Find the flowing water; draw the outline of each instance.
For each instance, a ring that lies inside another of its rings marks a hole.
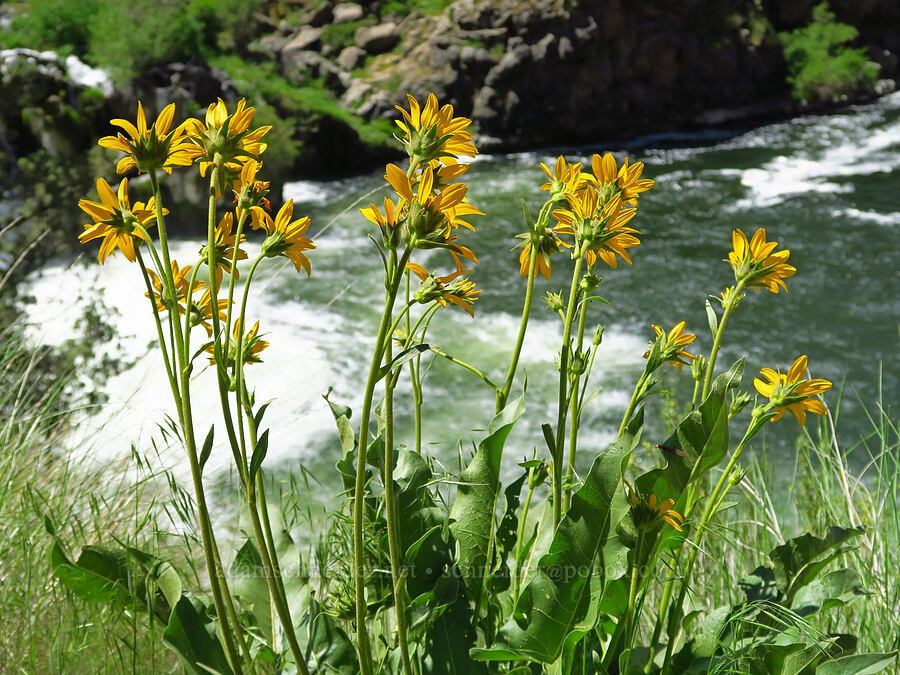
[[[720,368],[746,353],[745,390],[761,366],[786,368],[798,354],[807,354],[812,374],[844,385],[838,428],[843,444],[852,444],[867,427],[863,403],[873,412],[880,385],[887,403],[900,399],[900,93],[835,115],[801,118],[740,133],[647,138],[615,152],[646,163],[645,175],[657,185],[642,197],[635,226],[642,231],[642,245],[633,251],[634,265],[598,270],[604,279],[598,290],[611,304],[592,307],[590,331],[598,321],[608,326],[591,381],[600,392],[588,404],[581,434],[582,470],[613,436],[642,365],[653,322],[668,328],[683,319],[707,354],[710,343],[703,298],[734,282],[726,258],[735,226],[750,234],[759,226],[791,251],[791,262],[798,270],[786,294],[750,293],[728,327]],[[336,181],[287,183],[284,196],[295,200],[295,215],[310,214],[314,232],[348,208],[316,241],[310,280],[281,259],[264,264],[252,295],[250,321],[258,317],[271,345],[247,375],[260,400],[274,399],[265,418],[272,428],[266,467],[294,473],[301,462],[325,484],[314,492],[323,502],[333,498],[340,447],[323,394],[333,386],[332,399],[358,409],[383,295],[380,259],[367,237],[373,230],[352,205],[357,197],[383,184],[381,170],[367,175]],[[88,264],[50,266],[34,277],[30,292],[39,299],[30,311],[46,343],[66,338],[79,311],[71,297],[79,285],[99,288],[120,332],[119,344],[96,347],[136,359],[134,366],[102,385],[111,400],[80,427],[81,447],[102,462],[127,454],[132,441],[146,449],[171,406],[153,342],[155,337],[137,269],[120,258],[98,269],[92,248]],[[463,237],[481,261],[474,278],[482,289],[474,320],[454,307],[439,313],[428,339],[501,381],[517,331],[525,283],[519,275],[514,235],[524,230],[519,194],[536,214],[542,202],[540,160],[551,165],[556,153],[548,151],[478,158],[466,176],[471,201],[488,215],[472,218],[478,232]],[[508,470],[534,447],[546,455],[539,426],[555,418],[555,359],[561,336],[561,323],[539,299],[548,290],[568,289],[571,266],[559,255],[549,284],[540,277],[520,370],[528,379],[527,413],[510,439]],[[493,415],[493,394],[470,373],[437,359],[427,377],[424,433],[428,453],[455,470],[460,440],[466,452]],[[788,418],[768,435],[769,456],[790,463],[796,425]],[[401,441],[410,440],[409,387],[402,384],[397,398]],[[448,270],[452,263],[445,252],[419,252],[415,259],[430,269]],[[196,401],[215,401],[211,371],[198,375]],[[173,247],[183,264],[194,258],[201,242],[183,241]],[[197,409],[198,434],[204,437],[214,411]],[[210,466],[226,468],[230,453],[217,444]],[[666,383],[688,397],[692,382],[687,376]],[[163,456],[183,476],[187,466],[175,450]],[[588,162],[593,148],[566,152],[567,160]],[[654,443],[664,428],[657,423],[645,436]]]

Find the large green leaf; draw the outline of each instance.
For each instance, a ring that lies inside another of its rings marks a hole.
[[[579,628],[591,609],[593,591],[606,585],[608,557],[623,554],[614,531],[617,524],[611,507],[616,496],[623,492],[622,474],[624,465],[638,440],[643,418],[642,409],[632,421],[621,438],[597,457],[582,487],[573,495],[572,506],[559,524],[548,553],[542,557],[530,581],[521,594],[513,615],[500,631],[493,645],[488,648],[473,650],[473,657],[479,660],[509,660],[524,659],[552,664],[559,657],[567,637]],[[591,576],[599,577],[592,584]]]
[[[827,662],[819,666],[815,671],[816,675],[874,675],[895,664],[897,657],[897,652],[865,654],[847,656]]]
[[[436,616],[426,632],[423,646],[422,675],[447,675],[455,673],[461,675],[487,675],[488,671],[485,664],[474,661],[469,653],[475,643],[476,637],[471,609],[463,594],[459,583],[451,574],[441,579],[436,589],[441,597],[436,597],[435,602],[443,608]]]
[[[479,598],[484,584],[484,579],[489,573],[490,554],[495,530],[497,503],[500,490],[500,465],[505,442],[513,426],[524,411],[523,396],[510,403],[492,419],[488,429],[489,435],[481,441],[469,465],[461,474],[457,489],[457,495],[450,512],[451,523],[450,528],[458,544],[459,550],[458,567],[471,598]]]
[[[249,612],[255,621],[256,628],[263,637],[268,640],[272,633],[272,613],[271,598],[262,561],[259,553],[253,541],[247,540],[238,551],[231,568],[231,577],[229,581],[232,594],[240,600],[241,607]]]
[[[358,658],[354,647],[347,635],[338,625],[334,618],[323,611],[315,600],[311,600],[309,604],[309,631],[307,653],[307,660],[312,668],[312,672],[325,674],[356,675],[359,671]]]
[[[800,589],[793,598],[791,609],[800,616],[807,617],[836,606],[843,606],[859,598],[868,595],[860,575],[857,571],[849,569],[839,569],[826,574]]]
[[[228,674],[232,672],[228,664],[226,656],[216,634],[217,625],[200,600],[188,594],[184,594],[173,610],[163,634],[164,643],[175,653],[186,672],[192,675],[208,675],[212,673]]]
[[[828,528],[824,538],[820,538],[808,533],[789,540],[784,544],[772,550],[768,555],[773,563],[775,577],[779,590],[784,594],[786,603],[790,605],[795,594],[803,587],[812,582],[823,568],[844,551],[840,546],[852,538],[858,536],[866,530],[862,527],[846,528],[833,526]]]

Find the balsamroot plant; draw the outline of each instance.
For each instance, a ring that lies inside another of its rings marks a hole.
[[[430,341],[434,316],[455,306],[471,314],[481,292],[469,277],[478,264],[473,223],[485,215],[472,203],[464,178],[477,151],[467,120],[429,94],[424,104],[409,95],[396,126],[407,160],[385,166],[384,196],[360,210],[360,223],[372,228],[373,253],[383,261],[384,292],[356,427],[348,408],[330,400],[341,439],[334,457],[345,490],[314,558],[304,560],[265,494],[266,450],[280,430],[265,428],[248,366],[260,362],[277,334],[265,334],[247,299],[258,266],[282,255],[310,275],[309,217],[296,218],[290,200],[273,214],[261,172],[267,127],[253,128],[254,109],[241,100],[231,109],[221,100],[209,106],[204,120],[189,119],[174,127],[175,105],[166,106],[151,126],[140,103],[136,121],[112,120],[121,131],[99,143],[122,153],[117,173],[147,173],[153,194],[146,203],[130,201],[126,177],[116,187],[97,179],[98,201],[79,202],[90,219],[79,239],[100,244],[99,263],[121,252],[142,277],[192,483],[209,587],[188,589],[174,564],[128,547],[91,545],[74,557],[56,540],[52,562],[56,577],[82,597],[143,611],[189,673],[493,674],[686,673],[873,673],[893,662],[895,654],[855,654],[855,638],[816,629],[815,615],[865,595],[860,576],[852,569],[831,569],[862,529],[836,527],[792,539],[770,552],[770,564],[748,563],[748,577],[733,580],[744,599],[730,607],[696,612],[691,599],[705,594],[697,561],[731,490],[744,479],[741,458],[762,428],[789,413],[803,426],[808,414],[828,415],[822,396],[832,383],[810,376],[806,356],[796,356],[786,371],[764,367],[751,390],[742,387],[744,360],[716,369],[726,326],[738,309],[753,304],[746,291],[786,292],[790,253],[759,229],[749,237],[736,229],[728,257],[734,282],[706,298],[710,349],[681,321],[671,328],[653,324],[645,361],[613,442],[607,449],[580,448],[579,433],[605,328],[597,320],[601,267],[622,275],[640,241],[639,202],[653,197],[643,163],[595,153],[587,166],[559,157],[539,187],[545,198],[536,218],[524,197],[519,262],[525,286],[521,322],[505,374],[495,379],[477,364],[478,355],[451,357]],[[424,449],[422,419],[429,359],[444,358],[463,368],[490,391],[496,411],[467,466],[454,476],[437,470]],[[537,274],[549,280],[561,255],[573,261],[568,287],[545,298],[562,323],[555,419],[529,419],[518,366],[531,313]],[[172,259],[158,174],[195,167],[208,179],[207,243],[190,265]],[[229,448],[241,498],[244,539],[233,553],[222,549],[205,496],[207,459],[220,445]],[[694,385],[691,399],[676,402],[684,413],[667,438],[640,444],[648,397],[660,392],[661,371],[671,365]],[[221,417],[218,434],[195,428],[192,390],[198,377],[215,378]],[[504,445],[514,425],[524,426],[538,450],[513,481],[503,484]],[[394,410],[412,410],[414,438],[398,439]],[[417,257],[431,248],[444,250],[439,269],[426,269]],[[260,252],[252,261],[242,246],[255,231],[262,237]],[[592,465],[579,477],[576,459],[587,452]]]

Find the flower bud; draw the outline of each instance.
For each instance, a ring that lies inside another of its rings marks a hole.
[[[545,297],[545,301],[552,312],[562,312],[564,308],[564,304],[561,293],[554,293],[548,291]]]
[[[606,327],[602,325],[598,325],[594,332],[592,343],[595,347],[601,345],[603,336]]]
[[[706,358],[702,355],[698,355],[696,359],[691,362],[691,373],[694,380],[701,383],[705,377],[707,365]]]
[[[740,392],[736,394],[732,394],[732,398],[729,415],[731,417],[735,416],[741,412],[752,400],[750,395],[746,392]]]
[[[599,276],[591,272],[592,273],[585,274],[580,283],[581,290],[586,294],[597,288],[602,280]]]

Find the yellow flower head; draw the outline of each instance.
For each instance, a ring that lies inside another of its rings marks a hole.
[[[124,173],[133,168],[151,173],[161,169],[171,174],[173,166],[190,166],[199,149],[187,140],[184,124],[177,127],[173,133],[169,133],[175,110],[175,104],[171,103],[164,108],[153,125],[149,127],[142,104],[139,100],[136,124],[123,119],[113,119],[110,123],[123,129],[128,136],[124,136],[121,132],[114,136],[103,137],[97,142],[100,146],[126,153],[117,163],[117,173]]]
[[[541,161],[540,168],[547,174],[549,181],[543,184],[540,189],[550,191],[552,200],[563,201],[584,187],[586,182],[581,170],[582,164],[568,164],[561,154],[556,160],[553,172]]]
[[[263,163],[249,158],[242,166],[238,179],[233,184],[234,198],[239,215],[241,211],[250,210],[254,207],[263,207],[267,210],[272,209],[266,195],[270,192],[270,182],[257,180],[256,176]],[[254,229],[261,227],[254,217],[253,224]]]
[[[222,216],[214,232],[215,242],[214,249],[214,258],[216,266],[216,285],[218,286],[222,283],[223,271],[232,274],[232,261],[237,238],[233,232],[234,216],[232,212],[227,212]],[[208,246],[204,245],[201,249],[200,254],[204,261],[208,262]],[[237,260],[247,259],[248,254],[238,247]],[[247,239],[242,233],[239,241],[237,243],[237,247]],[[239,271],[235,268],[233,272],[235,279],[239,279]]]
[[[91,217],[93,222],[84,226],[84,230],[79,236],[79,242],[84,243],[102,237],[99,255],[100,264],[118,248],[133,263],[136,259],[135,247],[140,243],[134,241],[135,238],[146,241],[144,235],[135,225],[141,224],[145,229],[152,226],[155,213],[155,203],[153,197],[145,204],[137,201],[132,208],[127,192],[127,179],[122,179],[116,195],[104,178],[97,178],[96,188],[101,200],[99,203],[83,199],[79,201],[79,207]],[[163,209],[163,215],[168,214],[167,210]]]
[[[686,322],[682,321],[677,324],[667,333],[657,325],[652,325],[656,337],[649,350],[642,356],[652,361],[650,370],[654,370],[666,361],[680,370],[684,364],[688,364],[698,357],[686,351],[683,347],[695,341],[696,335],[684,332]]]
[[[463,117],[453,117],[454,109],[452,105],[439,106],[438,100],[433,93],[428,95],[425,106],[421,107],[413,95],[407,94],[410,110],[396,106],[405,119],[396,121],[397,126],[403,131],[404,136],[400,140],[414,164],[439,160],[443,163],[453,165],[459,156],[474,157],[477,152],[473,142],[471,133],[465,130],[471,123],[470,119]]]
[[[415,263],[407,263],[406,267],[417,275],[421,281],[420,288],[414,293],[414,299],[418,302],[424,304],[437,301],[442,307],[446,307],[448,301],[460,307],[474,317],[472,305],[481,291],[477,289],[475,283],[459,275],[471,272],[468,270],[459,270],[447,276],[439,277],[435,273],[429,274],[422,266]]]
[[[617,167],[615,159],[610,152],[604,155],[594,154],[591,161],[592,174],[582,174],[583,179],[593,184],[604,200],[610,198],[615,194],[619,194],[624,202],[636,206],[636,199],[639,194],[653,188],[654,180],[640,178],[644,167],[642,161],[630,165],[627,157],[621,167]]]
[[[668,499],[660,501],[655,494],[646,495],[636,491],[628,481],[624,481],[634,523],[639,529],[647,531],[655,528],[660,521],[666,522],[679,532],[683,531],[683,517],[676,511],[672,509],[675,503],[673,499]]]
[[[183,314],[185,310],[184,306],[190,291],[195,292],[205,287],[205,282],[195,280],[193,288],[189,290],[189,282],[192,266],[179,267],[178,262],[174,258],[171,262],[171,269],[179,314]],[[169,308],[164,300],[163,293],[163,282],[153,269],[146,268],[153,288],[152,298],[154,299],[158,312],[167,311]],[[151,297],[150,292],[145,292],[145,296]]]
[[[787,289],[783,279],[794,275],[797,269],[787,263],[790,253],[788,249],[776,252],[777,242],[767,242],[765,228],[759,228],[749,241],[741,229],[735,229],[732,236],[733,250],[727,254],[737,281],[744,280],[744,285],[756,289],[765,288],[774,293],[778,293],[780,288]]]
[[[262,220],[264,228],[268,234],[262,245],[262,255],[269,257],[284,255],[293,262],[298,273],[302,267],[310,276],[311,272],[309,260],[303,252],[316,248],[315,243],[310,239],[304,236],[310,227],[310,220],[307,216],[295,221],[291,220],[293,212],[293,200],[288,200],[280,209],[274,220],[266,213],[262,211]]]
[[[465,201],[468,186],[463,183],[446,184],[439,192],[435,187],[435,171],[429,166],[419,173],[414,174],[411,180],[401,168],[394,164],[387,164],[386,169],[386,179],[400,197],[397,208],[401,214],[396,221],[401,223],[400,236],[407,245],[423,249],[434,248],[445,248],[456,254],[477,262],[469,250],[455,243],[454,230],[461,226],[474,229],[464,218],[470,215],[484,215],[479,210]]]
[[[394,247],[398,244],[398,240],[399,208],[390,198],[384,197],[383,202],[384,214],[381,213],[376,205],[370,202],[369,207],[360,209],[360,213],[368,220],[378,226],[382,234],[383,240],[386,246],[390,247]]]
[[[790,411],[796,418],[800,426],[805,425],[807,412],[823,415],[827,414],[827,410],[823,402],[815,397],[832,387],[832,382],[822,379],[803,380],[807,367],[807,357],[803,354],[793,362],[786,375],[768,368],[761,369],[761,374],[765,379],[754,378],[754,386],[759,393],[770,400],[770,406],[776,413],[772,420],[776,421],[782,417],[786,411]]]
[[[211,323],[212,318],[212,306],[210,290],[207,288],[204,292],[199,301],[191,305],[191,327],[198,325],[202,325],[206,330],[209,337],[213,336],[213,327]],[[216,304],[219,322],[225,322],[227,319],[227,311],[230,301],[226,298],[218,298]]]
[[[583,250],[589,266],[593,265],[598,257],[612,268],[617,268],[617,255],[631,265],[631,259],[626,249],[639,245],[641,241],[634,235],[641,234],[638,230],[625,226],[636,215],[636,208],[624,205],[620,195],[616,194],[604,203],[600,194],[594,190],[586,190],[569,198],[570,208],[554,210],[552,214],[559,224],[555,229],[556,233],[574,236],[576,250]]]
[[[226,368],[233,368],[236,362],[236,356],[240,341],[240,347],[243,363],[249,365],[262,362],[258,355],[269,346],[269,342],[263,340],[258,335],[259,321],[256,321],[252,328],[242,336],[244,322],[243,317],[239,317],[234,323],[233,334],[233,340],[229,342]],[[204,350],[213,355],[209,360],[210,364],[216,364],[215,351],[215,344],[210,344]]]
[[[209,105],[205,118],[205,124],[197,119],[189,119],[183,124],[191,142],[197,146],[200,172],[204,177],[207,170],[214,162],[217,155],[221,157],[224,170],[220,176],[219,185],[220,191],[224,191],[224,187],[235,178],[240,176],[244,163],[249,159],[255,159],[265,151],[267,145],[260,141],[272,127],[262,126],[250,131],[249,128],[256,110],[252,107],[247,107],[245,99],[238,101],[234,112],[229,114],[224,101],[220,98],[217,103]]]

